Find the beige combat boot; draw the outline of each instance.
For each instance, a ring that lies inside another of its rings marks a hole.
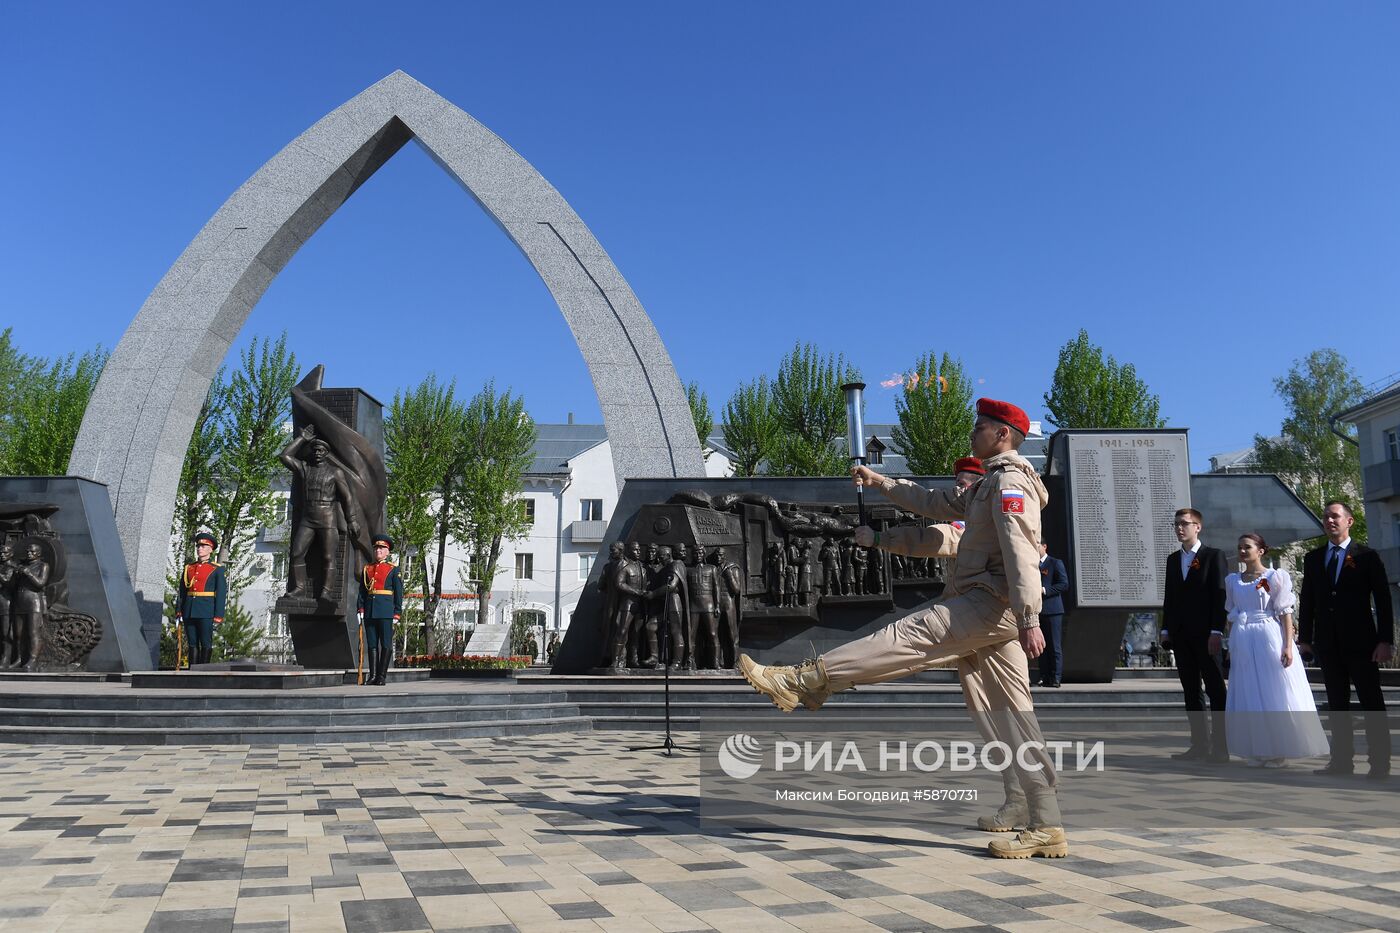
[[[987,832],[1002,833],[1009,832],[1028,826],[1030,814],[1026,797],[1018,790],[1016,794],[1008,794],[1004,803],[993,815],[978,817],[976,823],[978,829]]]
[[[767,666],[756,663],[748,655],[744,654],[738,658],[738,668],[755,690],[769,698],[784,712],[792,712],[800,703],[808,709],[814,711],[820,708],[829,696],[834,692],[821,659],[808,660],[797,666]]]
[[[1027,791],[1026,800],[1029,812],[1028,826],[1013,838],[992,840],[988,845],[988,852],[992,857],[1022,859],[1037,856],[1052,858],[1060,858],[1068,856],[1068,844],[1062,825],[1056,792],[1053,787],[1041,787]]]
[[[988,845],[988,851],[991,856],[999,858],[1022,859],[1037,856],[1052,858],[1060,858],[1068,856],[1068,846],[1063,827],[1044,827],[1039,829],[1024,829],[1013,838],[992,840]]]

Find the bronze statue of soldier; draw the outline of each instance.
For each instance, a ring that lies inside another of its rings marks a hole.
[[[822,570],[821,591],[822,595],[840,595],[840,560],[836,544],[832,538],[825,537],[818,556]]]
[[[641,618],[634,621],[628,649],[630,666],[641,667],[641,640],[645,637],[644,632],[650,632],[654,655],[647,659],[647,663],[654,663],[655,657],[656,634],[664,625],[665,605],[663,591],[666,575],[669,571],[669,560],[662,561],[657,543],[653,542],[647,545],[645,554],[646,560],[643,566],[647,591],[647,595],[643,603],[643,613]]]
[[[728,635],[729,651],[725,652],[716,646],[716,663],[723,668],[733,668],[737,660],[744,579],[743,570],[736,562],[729,560],[723,548],[718,548],[712,553],[711,558],[719,573],[719,595],[718,602],[720,622],[724,633]]]
[[[31,543],[26,550],[26,561],[18,567],[15,576],[15,590],[11,604],[12,624],[16,647],[25,649],[24,668],[28,671],[34,671],[38,664],[43,623],[48,610],[45,588],[49,581],[49,565],[42,558],[42,550],[38,544]],[[11,667],[20,666],[18,661]]]
[[[674,667],[680,664],[686,651],[683,639],[687,625],[688,597],[685,565],[668,546],[660,546],[659,557],[665,566],[660,587],[654,593],[662,598],[663,604],[662,618],[667,631],[660,636],[668,639],[669,648],[668,667]],[[660,654],[654,652],[652,668],[661,668],[662,662]],[[684,544],[676,546],[676,552],[684,553]]]
[[[801,539],[798,544],[797,604],[805,607],[811,603],[813,590],[811,542],[806,539]]]
[[[854,588],[853,592],[857,595],[864,595],[866,591],[869,556],[869,552],[865,547],[853,546],[851,559]]]
[[[623,672],[628,662],[629,651],[635,652],[635,633],[638,621],[645,619],[645,606],[647,591],[645,569],[640,562],[641,554],[640,545],[635,542],[631,545],[629,557],[623,557],[613,573],[611,587],[616,599],[615,611],[612,667],[615,672]],[[655,634],[652,630],[647,633],[654,652]],[[631,660],[632,666],[637,666],[635,655]]]
[[[769,544],[767,563],[770,600],[773,606],[781,607],[786,605],[786,551],[781,541],[774,541]]]
[[[7,543],[0,546],[0,668],[10,668],[18,665],[23,653],[15,636],[11,611],[11,606],[17,569],[14,559],[13,547]]]
[[[840,590],[842,595],[851,595],[855,592],[855,581],[854,546],[852,541],[848,538],[843,538],[840,543],[841,579],[841,586]]]
[[[800,565],[800,549],[797,541],[793,540],[786,547],[786,562],[784,566],[784,592],[785,600],[784,605],[788,607],[795,607],[798,602],[798,585]]]
[[[603,602],[605,626],[603,651],[600,666],[611,666],[615,659],[615,646],[617,642],[617,595],[612,586],[612,580],[624,558],[624,543],[616,540],[609,547],[610,558],[605,564],[599,576],[597,585]],[[623,632],[623,640],[625,645],[626,632]]]
[[[720,589],[719,572],[715,564],[706,562],[704,546],[697,544],[694,564],[687,568],[687,580],[689,591],[689,613],[687,631],[688,652],[687,667],[693,672],[702,665],[700,647],[701,634],[708,640],[711,651],[709,668],[718,669],[720,665],[720,647],[717,615]]]
[[[309,425],[279,453],[279,459],[293,473],[293,481],[300,484],[300,515],[293,530],[289,560],[287,597],[305,596],[309,585],[307,559],[314,546],[321,562],[321,572],[317,579],[317,598],[325,598],[338,566],[341,525],[337,518],[337,508],[341,509],[351,536],[358,536],[359,528],[349,487],[340,468],[330,461],[330,448],[326,442],[316,437],[314,428]],[[309,451],[303,460],[302,450],[308,447]]]

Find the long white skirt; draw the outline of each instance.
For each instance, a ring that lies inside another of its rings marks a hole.
[[[1304,758],[1328,754],[1329,747],[1296,646],[1289,667],[1285,669],[1280,660],[1283,646],[1281,622],[1261,612],[1251,612],[1246,621],[1234,625],[1230,637],[1230,674],[1227,693],[1226,720],[1229,752],[1251,758]]]

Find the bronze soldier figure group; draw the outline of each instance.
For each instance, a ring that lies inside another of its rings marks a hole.
[[[24,561],[15,560],[14,548],[9,544],[0,545],[0,668],[35,670],[39,659],[43,622],[49,610],[45,589],[49,585],[50,569],[38,544],[32,543],[25,550]]]
[[[742,610],[743,570],[718,547],[707,554],[704,545],[697,545],[693,557],[684,541],[673,545],[648,544],[644,555],[640,542],[625,547],[618,541],[610,547],[610,558],[603,568],[599,585],[604,595],[605,614],[610,626],[605,663],[617,672],[638,668],[730,669],[735,664]]]

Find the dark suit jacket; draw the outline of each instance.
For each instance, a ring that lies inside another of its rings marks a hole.
[[[1042,576],[1042,586],[1047,591],[1043,594],[1041,615],[1060,615],[1064,614],[1063,595],[1068,592],[1070,586],[1065,566],[1063,561],[1048,555],[1040,568]]]
[[[1354,541],[1348,546],[1336,583],[1328,579],[1326,571],[1327,544],[1305,554],[1303,580],[1298,617],[1300,642],[1312,644],[1325,653],[1329,650],[1369,657],[1379,642],[1393,643],[1394,618],[1390,593],[1384,566],[1377,552]]]
[[[1224,581],[1227,574],[1225,554],[1218,549],[1201,545],[1197,552],[1195,562],[1200,566],[1190,569],[1184,580],[1181,571],[1181,553],[1179,549],[1172,552],[1166,561],[1163,613],[1165,626],[1172,641],[1184,641],[1195,638],[1205,639],[1213,631],[1223,631],[1226,622]]]

